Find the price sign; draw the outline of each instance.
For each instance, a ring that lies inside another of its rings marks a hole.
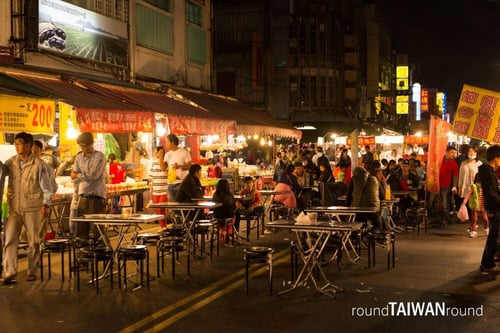
[[[55,102],[52,100],[26,98],[10,96],[0,96],[0,131],[13,132],[19,132],[23,131],[32,133],[54,134],[55,110]]]

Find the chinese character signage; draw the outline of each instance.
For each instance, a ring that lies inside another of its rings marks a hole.
[[[468,85],[464,85],[455,116],[453,125],[453,129],[457,134],[462,135],[492,143],[500,143],[500,104],[499,106],[500,93]]]
[[[77,121],[81,132],[106,133],[118,133],[141,132],[153,132],[153,112],[141,112],[118,110],[77,110]]]
[[[54,134],[55,108],[55,102],[51,100],[35,99],[10,96],[0,96],[0,110],[3,110],[0,114],[0,131],[7,132],[19,132],[23,131],[31,133],[35,133]]]

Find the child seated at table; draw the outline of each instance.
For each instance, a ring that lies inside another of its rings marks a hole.
[[[219,221],[219,227],[221,235],[225,236],[220,238],[225,242],[227,237],[232,231],[232,229],[226,230],[225,221],[227,219],[231,219],[234,221],[236,207],[236,203],[233,195],[230,189],[229,182],[225,179],[220,179],[217,184],[216,189],[211,200],[216,203],[222,203],[222,206],[213,209],[213,215],[215,219]]]
[[[244,188],[240,191],[241,199],[237,200],[236,203],[237,210],[235,216],[235,229],[239,232],[239,226],[242,215],[244,217],[252,215],[259,215],[264,213],[264,208],[262,205],[261,194],[256,188],[252,177],[248,176],[244,178]]]

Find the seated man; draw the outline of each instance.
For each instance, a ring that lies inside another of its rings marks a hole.
[[[236,230],[239,231],[239,227],[241,216],[245,216],[258,215],[264,213],[264,208],[262,205],[261,196],[260,192],[256,189],[253,178],[248,176],[244,178],[244,188],[240,191],[241,199],[236,202],[235,223],[234,225]]]

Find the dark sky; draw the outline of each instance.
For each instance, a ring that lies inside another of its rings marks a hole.
[[[447,91],[450,102],[457,103],[463,84],[468,84],[500,92],[500,0],[412,0],[408,1],[400,0],[374,0],[391,27],[393,48],[395,52],[408,54],[410,62],[417,63],[420,74],[420,82],[424,87],[435,88]]]

